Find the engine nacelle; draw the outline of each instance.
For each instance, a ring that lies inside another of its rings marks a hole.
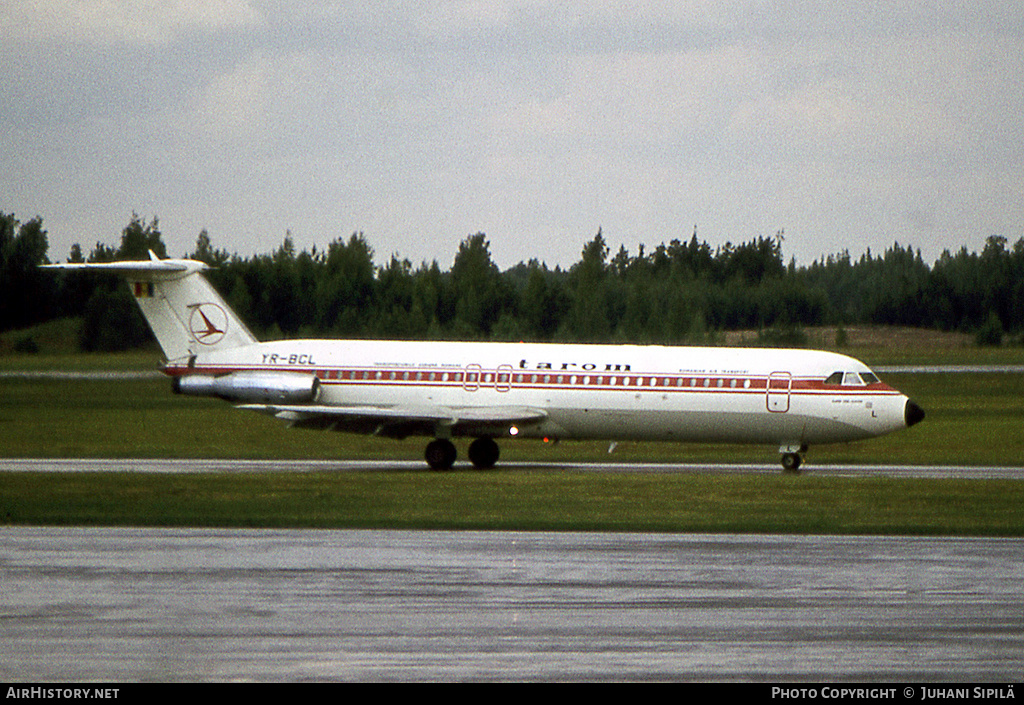
[[[177,377],[172,381],[172,388],[175,393],[195,396],[214,396],[230,401],[256,403],[273,403],[298,404],[314,402],[318,399],[320,391],[320,380],[314,375],[296,373],[251,371],[253,372],[236,372],[218,376],[197,374]]]

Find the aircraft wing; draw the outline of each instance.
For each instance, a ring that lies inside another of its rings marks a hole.
[[[364,406],[245,404],[237,408],[255,411],[284,420],[294,427],[358,432],[397,438],[403,438],[412,435],[435,435],[439,428],[447,428],[454,432],[470,435],[506,434],[510,425],[533,425],[541,422],[548,417],[543,410],[526,407],[453,407],[431,406],[396,406],[388,407]]]

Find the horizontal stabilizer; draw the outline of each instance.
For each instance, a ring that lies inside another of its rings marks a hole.
[[[128,275],[136,275],[139,279],[160,278],[179,278],[193,272],[197,272],[210,268],[204,263],[192,260],[169,260],[149,259],[151,260],[89,263],[62,263],[46,265],[42,265],[43,268],[74,270],[87,270],[98,271]]]

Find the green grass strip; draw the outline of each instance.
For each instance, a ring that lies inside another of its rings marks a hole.
[[[0,475],[0,523],[10,525],[78,525],[178,527],[355,528],[592,531],[1000,536],[1024,537],[1024,482],[1001,480],[857,478],[819,478],[804,476],[718,476],[694,474],[509,471],[466,471],[439,474],[428,472],[257,473],[223,475],[114,473],[8,473]]]

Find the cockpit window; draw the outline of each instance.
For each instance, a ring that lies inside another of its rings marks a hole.
[[[877,383],[879,380],[873,373],[867,372],[846,372],[838,371],[833,373],[826,378],[824,383],[828,385],[861,386]]]

